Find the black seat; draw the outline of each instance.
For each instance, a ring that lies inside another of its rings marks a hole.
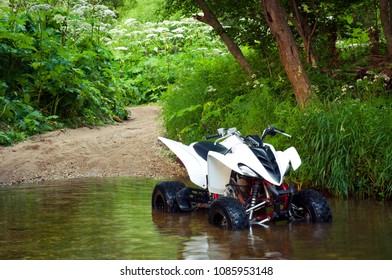
[[[228,151],[228,149],[222,145],[221,144],[207,141],[201,141],[203,142],[199,142],[195,143],[193,147],[197,154],[205,160],[207,160],[207,156],[209,151],[212,151],[217,152],[222,154],[226,154]]]

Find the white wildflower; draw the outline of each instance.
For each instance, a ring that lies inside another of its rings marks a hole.
[[[216,89],[212,86],[208,86],[206,90],[206,92],[215,92],[218,90]]]
[[[123,23],[128,26],[129,25],[138,24],[139,23],[136,19],[132,18],[128,19]]]
[[[66,18],[65,16],[58,14],[56,14],[53,18],[53,20],[57,23],[62,24]]]
[[[180,28],[177,28],[171,31],[174,33],[183,33],[184,32],[184,28],[182,27],[178,27]]]
[[[153,33],[149,34],[145,37],[150,38],[158,37],[158,35]]]
[[[102,5],[102,10],[100,14],[104,17],[107,18],[115,18],[116,16],[115,12],[109,9],[105,6]]]
[[[132,32],[128,34],[128,36],[139,35],[143,33],[142,31],[136,30],[134,31],[132,31]]]
[[[155,30],[159,33],[169,32],[169,29],[165,27],[159,27]]]
[[[380,77],[384,79],[384,81],[388,82],[390,79],[390,77],[388,75],[384,74],[380,75]]]
[[[126,34],[126,29],[113,29],[108,32],[113,35],[121,36],[125,34]]]
[[[49,4],[34,4],[29,7],[30,12],[34,12],[47,11],[51,10],[53,7]]]

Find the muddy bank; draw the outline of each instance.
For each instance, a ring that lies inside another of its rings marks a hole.
[[[169,157],[170,153],[156,138],[164,133],[162,124],[160,120],[160,107],[153,105],[130,108],[132,117],[126,121],[112,125],[89,128],[85,127],[76,129],[63,129],[40,135],[35,136],[28,140],[10,147],[0,147],[0,185],[18,184],[46,180],[59,180],[71,178],[95,177],[133,176],[159,178],[186,177],[185,170],[176,163]]]

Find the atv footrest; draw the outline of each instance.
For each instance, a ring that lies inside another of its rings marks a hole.
[[[178,192],[176,196],[177,202],[182,211],[190,211],[197,207],[197,204],[206,204],[210,202],[210,198],[208,193],[206,190],[188,187],[182,189]]]

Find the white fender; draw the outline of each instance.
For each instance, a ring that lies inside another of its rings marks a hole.
[[[292,167],[294,171],[297,169],[298,169],[302,162],[300,157],[297,151],[294,147],[290,147],[280,154],[290,162]]]
[[[234,161],[226,160],[226,158],[230,154],[224,155],[216,152],[210,151],[207,156],[208,168],[208,188],[210,193],[222,194],[226,191],[226,186],[229,182],[231,171],[233,170],[241,174],[243,173],[238,169],[238,165]]]
[[[185,145],[179,142],[162,137],[157,138],[166,145],[182,162],[187,170],[190,180],[196,185],[205,189],[207,186],[206,182],[207,166],[207,162],[200,157],[195,153],[193,147]]]

